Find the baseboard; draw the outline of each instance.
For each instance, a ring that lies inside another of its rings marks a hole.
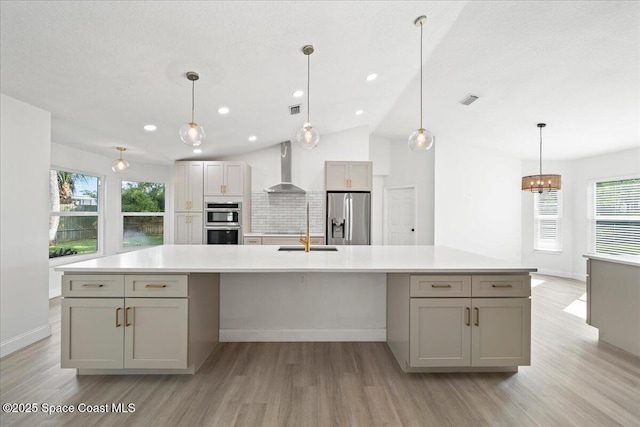
[[[359,329],[337,330],[332,329],[324,330],[250,330],[228,329],[220,329],[220,342],[289,342],[312,341],[353,341],[386,342],[386,328],[380,329]]]
[[[0,343],[0,357],[4,357],[12,353],[51,335],[51,325],[48,323],[24,333],[20,335]]]

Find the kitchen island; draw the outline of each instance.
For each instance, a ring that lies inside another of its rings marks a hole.
[[[620,348],[636,356],[640,356],[640,255],[627,255],[586,254],[587,262],[587,323],[599,329],[599,340]]]
[[[518,365],[528,365],[530,352],[530,272],[535,269],[444,247],[424,246],[339,246],[335,252],[297,252],[279,251],[277,246],[166,245],[57,267],[63,271],[62,367],[77,368],[79,373],[194,373],[219,341],[387,341],[402,369],[409,372],[439,371],[516,370]],[[121,349],[113,349],[121,341]]]

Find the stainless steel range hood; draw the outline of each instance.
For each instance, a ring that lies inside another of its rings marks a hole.
[[[306,192],[302,188],[298,187],[291,183],[291,141],[285,141],[281,143],[281,183],[264,189],[265,192],[272,193],[292,193],[305,194]]]

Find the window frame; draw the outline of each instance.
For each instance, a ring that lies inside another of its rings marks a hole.
[[[603,252],[597,252],[596,238],[597,228],[597,221],[617,221],[640,222],[640,218],[636,219],[631,216],[625,216],[597,215],[597,202],[596,198],[597,194],[596,188],[599,183],[640,179],[640,175],[636,174],[629,175],[601,178],[590,180],[587,186],[587,218],[588,222],[587,233],[587,252],[597,254],[608,256],[615,256],[617,255]]]
[[[97,246],[95,252],[53,258],[49,258],[49,266],[54,267],[60,265],[101,257],[105,255],[105,222],[104,218],[105,212],[105,175],[94,172],[85,171],[72,168],[54,165],[50,165],[49,170],[61,171],[90,176],[97,178],[98,182],[97,194],[98,204],[98,208],[96,212],[75,212],[71,211],[61,212],[54,212],[49,209],[49,219],[52,216],[74,216],[78,217],[87,216],[98,216],[96,229],[97,233]]]
[[[167,224],[167,182],[161,180],[143,179],[139,179],[131,177],[122,177],[119,179],[118,194],[119,194],[118,201],[119,218],[118,225],[118,253],[130,252],[132,251],[160,246],[166,244],[168,235]],[[122,212],[122,188],[123,182],[149,182],[164,185],[165,197],[165,204],[163,212]],[[152,245],[129,247],[124,247],[124,217],[141,216],[145,217],[154,216],[163,216],[163,241],[162,245]]]
[[[534,193],[533,204],[533,247],[534,251],[539,252],[551,253],[558,254],[563,252],[563,195],[562,190],[555,190],[554,193],[557,193],[557,205],[556,214],[552,215],[540,215],[539,208],[539,199],[541,194],[537,192]],[[540,225],[542,221],[549,221],[551,220],[556,222],[556,230],[555,247],[544,247],[539,236]],[[550,192],[545,192],[542,194],[547,194]]]

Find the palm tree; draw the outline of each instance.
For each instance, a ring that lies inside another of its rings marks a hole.
[[[59,212],[64,204],[66,210],[73,210],[73,193],[75,189],[75,184],[77,180],[87,182],[87,179],[84,175],[65,171],[50,170],[50,212]],[[60,219],[59,215],[50,216],[49,227],[49,244],[55,242]]]

